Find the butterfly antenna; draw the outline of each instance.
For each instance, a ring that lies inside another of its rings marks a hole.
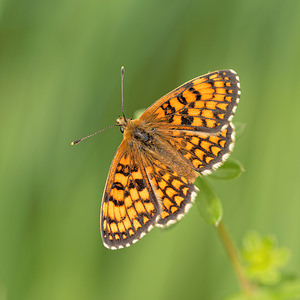
[[[125,70],[124,66],[122,66],[121,69],[121,90],[122,106],[122,113],[125,120],[126,122],[126,118],[124,112],[123,97],[123,81]]]
[[[117,126],[119,126],[115,124],[110,126],[109,126],[101,130],[89,135],[78,140],[76,140],[72,142],[71,141],[71,145],[75,145],[84,140],[101,132],[113,127]]]

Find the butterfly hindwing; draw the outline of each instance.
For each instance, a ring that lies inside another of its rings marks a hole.
[[[184,84],[157,101],[144,112],[140,119],[146,120],[150,125],[157,126],[157,124],[165,128],[181,130],[202,131],[200,132],[214,133],[223,129],[231,120],[239,100],[240,90],[239,79],[236,73],[231,70],[223,70],[207,74],[194,79]]]
[[[168,167],[159,160],[152,157],[148,162],[146,157],[144,160],[147,164],[146,170],[149,177],[157,198],[161,206],[161,210],[160,217],[157,222],[156,226],[160,227],[169,226],[182,218],[187,213],[195,198],[198,189],[193,184],[194,178],[190,179],[180,175],[173,169]]]
[[[175,148],[174,150],[181,154],[186,159],[191,163],[192,168],[200,174],[205,175],[210,174],[214,170],[221,166],[224,161],[226,160],[233,149],[235,137],[234,125],[231,123],[218,134],[210,135],[202,135],[197,132],[193,132],[189,131],[185,132],[174,130],[169,132],[173,138],[169,138],[170,144]]]
[[[165,152],[169,153],[171,147],[176,155],[176,157],[172,157],[172,161],[167,160],[163,153],[153,155],[149,153],[145,153],[143,160],[147,174],[157,199],[161,205],[161,209],[160,218],[157,222],[156,226],[163,227],[174,223],[185,215],[191,206],[198,190],[193,183],[197,175],[195,174],[207,175],[220,166],[228,157],[233,148],[234,142],[234,126],[230,124],[218,134],[214,135],[202,135],[197,132],[172,130],[163,133],[169,144],[164,146]],[[189,175],[181,170],[181,175],[174,160],[182,162],[180,164],[186,163],[186,169],[190,169],[194,170],[194,177],[189,171]]]
[[[128,147],[126,141],[123,141],[119,148],[111,166],[102,202],[101,217],[101,232],[104,244],[107,248],[116,249],[127,247],[145,235],[155,224],[160,212],[160,208],[145,171],[140,161],[137,156],[133,157],[133,152]]]

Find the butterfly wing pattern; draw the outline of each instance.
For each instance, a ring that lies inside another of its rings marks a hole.
[[[142,114],[141,119],[148,120],[149,123],[156,123],[164,124],[165,128],[184,130],[199,131],[203,133],[215,133],[221,131],[222,128],[227,126],[232,119],[238,103],[240,92],[239,79],[236,73],[231,70],[225,70],[223,71],[217,71],[194,79],[184,84],[157,101]]]
[[[177,168],[170,168],[167,163],[162,162],[159,158],[149,158],[147,170],[154,190],[157,197],[160,201],[161,209],[160,216],[156,223],[156,226],[163,227],[173,224],[178,220],[180,220],[188,211],[192,205],[193,202],[198,191],[197,187],[193,185],[196,176],[193,174],[191,178],[186,174],[176,171]]]
[[[136,120],[120,118],[116,122],[121,128],[124,138],[111,165],[102,201],[101,216],[101,233],[104,244],[107,248],[116,249],[127,247],[136,242],[155,226],[164,227],[174,223],[185,215],[191,206],[198,191],[197,187],[193,184],[197,176],[209,174],[226,160],[233,148],[234,142],[234,127],[231,122],[239,100],[240,92],[239,78],[233,70],[222,70],[203,75],[184,84],[155,102]]]
[[[134,158],[132,157],[133,151],[128,151],[127,141],[124,139],[118,150],[111,166],[103,197],[101,213],[101,232],[104,245],[111,249],[116,249],[122,247],[127,247],[134,243],[144,235],[148,231],[152,229],[159,217],[160,207],[150,184],[149,179],[140,160],[140,156],[137,152]]]

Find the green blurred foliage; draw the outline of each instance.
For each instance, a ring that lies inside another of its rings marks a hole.
[[[223,203],[225,221],[235,240],[239,240],[250,227],[261,232],[273,232],[294,254],[287,268],[299,272],[300,260],[299,220],[300,196],[298,151],[300,147],[299,130],[300,91],[298,87],[300,60],[300,2],[271,0],[233,1],[152,1],[42,0],[2,0],[0,4],[0,140],[0,278],[1,296],[16,300],[55,299],[171,299],[221,299],[239,288],[225,253],[212,227],[202,222],[194,206],[178,225],[167,231],[154,230],[132,247],[117,252],[103,248],[99,231],[99,213],[101,198],[110,163],[122,138],[118,129],[112,129],[70,148],[70,142],[112,124],[121,113],[120,80],[120,66],[126,66],[124,93],[126,115],[130,118],[135,110],[148,106],[163,95],[187,80],[214,70],[229,68],[236,70],[240,76],[242,95],[234,120],[246,123],[247,127],[235,147],[232,157],[242,162],[247,171],[235,181],[215,181],[214,186]]]
[[[197,177],[195,183],[195,184],[199,190],[198,194],[196,198],[196,202],[201,216],[207,224],[212,224],[217,226],[222,219],[223,213],[223,209],[222,204],[219,198],[214,191],[208,182],[204,177]]]
[[[287,278],[283,280],[278,284],[274,286],[270,286],[256,287],[254,291],[250,295],[242,292],[236,294],[225,298],[224,300],[298,300],[300,297],[300,279],[290,277],[292,278]]]
[[[288,264],[290,257],[290,250],[284,247],[278,247],[277,242],[275,237],[270,235],[262,237],[257,231],[250,231],[243,237],[243,245],[240,250],[246,276],[252,283],[252,292],[250,293],[241,292],[226,298],[226,300],[289,300],[297,300],[300,296],[300,277],[283,274],[281,269]]]
[[[245,262],[245,270],[248,278],[252,279],[251,280],[264,285],[272,285],[279,283],[281,279],[280,268],[286,265],[289,259],[290,255],[290,251],[285,248],[278,248],[276,244],[276,240],[274,236],[270,236],[262,237],[256,232],[249,232],[244,238],[243,243],[243,247],[241,251],[243,258]]]

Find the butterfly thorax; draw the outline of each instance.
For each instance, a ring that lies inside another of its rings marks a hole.
[[[149,133],[150,129],[150,128],[138,120],[126,119],[122,117],[120,117],[116,120],[116,124],[121,127],[120,128],[121,132],[123,133],[124,139],[140,141],[142,143],[150,143],[151,137]]]
[[[159,161],[169,168],[177,171],[178,175],[183,176],[191,180],[195,178],[195,172],[191,168],[190,164],[180,155],[173,149],[168,140],[168,134],[164,131],[162,132],[158,126],[156,128],[154,124],[150,124],[140,119],[131,120],[120,117],[117,120],[117,124],[121,127],[121,131],[123,134],[123,138],[127,144],[127,149],[130,149],[131,155],[133,158],[140,154],[145,159],[144,164],[152,163],[155,160]]]

